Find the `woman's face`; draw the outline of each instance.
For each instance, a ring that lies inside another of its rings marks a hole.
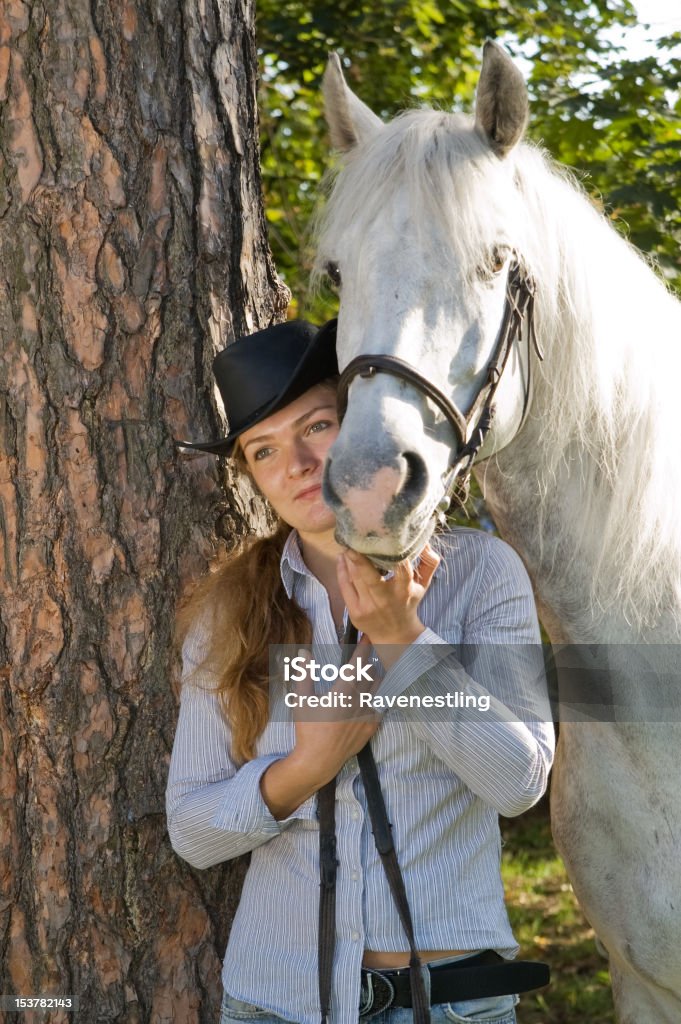
[[[335,389],[326,384],[318,384],[287,405],[240,435],[240,444],[249,469],[257,486],[283,520],[303,534],[327,531],[335,526],[335,516],[323,501],[321,492],[322,472],[326,455],[339,431]]]

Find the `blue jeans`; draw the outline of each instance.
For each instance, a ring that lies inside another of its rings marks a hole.
[[[514,995],[499,996],[459,1002],[438,1004],[431,1006],[431,1024],[505,1024],[516,1024],[515,1006],[519,998]],[[249,1003],[243,1002],[225,994],[223,1000],[220,1024],[243,1024],[248,1021],[257,1024],[284,1024],[285,1019]],[[359,1024],[365,1021],[369,1024],[413,1024],[412,1009],[395,1007],[386,1009],[373,1016],[362,1015],[358,1018]],[[366,992],[362,991],[362,998],[366,1000]]]

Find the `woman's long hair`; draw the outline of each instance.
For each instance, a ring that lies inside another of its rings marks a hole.
[[[263,538],[248,538],[237,551],[222,555],[217,568],[199,581],[187,602],[182,605],[176,617],[176,638],[180,646],[199,621],[206,638],[205,654],[199,668],[215,679],[222,711],[231,730],[231,751],[235,762],[242,764],[256,756],[256,741],[267,724],[269,711],[269,644],[305,644],[311,641],[312,630],[306,615],[286,594],[280,574],[280,558],[291,527],[280,521],[273,534]]]

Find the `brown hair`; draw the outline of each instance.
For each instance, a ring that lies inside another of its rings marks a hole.
[[[249,537],[235,550],[220,556],[216,568],[201,579],[176,615],[175,638],[180,646],[199,619],[207,631],[207,648],[200,668],[210,672],[216,680],[221,708],[232,734],[232,755],[237,763],[243,763],[256,757],[256,742],[267,724],[269,712],[269,646],[273,644],[308,645],[312,638],[312,627],[306,615],[287,594],[281,578],[279,559],[292,528],[280,519],[273,533],[266,537]],[[241,472],[250,473],[238,438],[232,453],[232,461]],[[335,390],[338,376],[320,382]]]
[[[272,535],[264,538],[248,538],[237,551],[221,556],[217,568],[201,579],[188,600],[179,610],[176,619],[176,638],[181,645],[199,618],[207,629],[207,648],[200,667],[215,676],[221,709],[232,732],[232,755],[238,764],[256,757],[255,743],[267,724],[269,712],[269,644],[306,644],[310,642],[312,631],[307,615],[287,596],[281,577],[279,560],[291,528],[281,521]]]

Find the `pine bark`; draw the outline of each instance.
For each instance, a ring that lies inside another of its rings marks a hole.
[[[178,707],[173,689],[179,666],[172,639],[175,604],[217,551],[262,513],[252,495],[226,481],[212,457],[182,458],[172,439],[219,436],[223,428],[209,369],[216,349],[282,315],[286,302],[267,252],[258,163],[253,0],[4,0],[0,13],[0,803],[0,994],[78,996],[77,1021],[218,1021],[220,996],[219,969],[244,864],[195,873],[172,853],[166,833],[163,796]],[[74,1021],[60,1011],[35,1020]]]

